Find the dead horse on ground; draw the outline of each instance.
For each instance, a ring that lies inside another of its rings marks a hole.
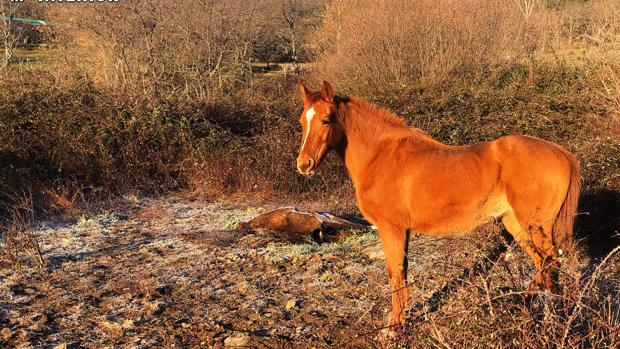
[[[537,271],[530,288],[541,288],[556,292],[559,263],[556,257],[572,244],[573,224],[578,202],[580,187],[579,166],[573,154],[555,143],[527,136],[510,135],[489,142],[464,146],[451,146],[440,143],[419,129],[408,127],[404,121],[386,109],[379,108],[361,98],[349,98],[336,96],[330,84],[324,81],[321,91],[313,93],[300,83],[300,89],[304,107],[299,120],[302,128],[302,138],[297,163],[298,170],[302,175],[312,176],[329,150],[334,150],[343,160],[355,188],[358,206],[364,217],[378,228],[386,258],[387,271],[392,292],[392,309],[389,326],[398,326],[404,323],[404,308],[408,298],[407,277],[407,248],[410,231],[436,236],[444,236],[466,233],[491,220],[500,219],[508,231],[533,260]]]

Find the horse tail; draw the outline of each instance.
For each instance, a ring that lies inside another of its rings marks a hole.
[[[574,221],[576,217],[581,184],[579,165],[574,155],[562,147],[561,149],[568,160],[570,165],[570,180],[567,193],[553,226],[553,238],[554,244],[558,249],[566,251],[572,248],[574,243],[573,236]]]

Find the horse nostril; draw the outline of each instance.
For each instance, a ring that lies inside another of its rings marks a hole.
[[[309,159],[307,166],[307,170],[311,170],[312,169],[314,164],[314,160],[313,159]]]

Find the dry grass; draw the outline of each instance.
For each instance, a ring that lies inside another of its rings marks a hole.
[[[515,2],[470,0],[464,1],[360,1],[336,1],[327,8],[325,21],[316,36],[319,76],[335,82],[353,92],[365,94],[385,93],[390,94],[405,93],[410,87],[457,80],[483,78],[517,62],[532,59],[535,53],[549,50],[556,46],[561,25],[559,17],[552,12],[537,6],[526,14],[522,13]]]
[[[12,196],[12,202],[7,209],[9,216],[4,221],[0,233],[0,268],[10,268],[19,269],[36,267],[40,268],[44,266],[45,262],[41,249],[38,234],[33,226],[34,220],[34,209],[32,196],[29,192]]]
[[[481,348],[490,346],[504,348],[599,348],[616,347],[620,340],[620,309],[614,300],[618,295],[619,272],[617,266],[617,249],[609,253],[600,264],[586,265],[583,254],[580,259],[577,252],[564,257],[561,280],[563,285],[563,293],[559,295],[541,293],[534,295],[523,291],[523,265],[518,266],[521,251],[510,248],[499,259],[488,261],[485,273],[463,280],[463,287],[452,293],[449,300],[443,302],[439,308],[417,317],[412,324],[408,324],[401,341],[421,347],[468,348]],[[486,258],[482,253],[477,260]]]
[[[592,83],[597,87],[598,97],[600,98],[599,107],[602,113],[608,113],[612,119],[612,127],[616,127],[616,133],[620,128],[620,69],[619,64],[613,63],[620,61],[620,55],[616,54],[614,58],[613,54],[609,54],[608,61],[599,63],[599,68],[591,75]]]

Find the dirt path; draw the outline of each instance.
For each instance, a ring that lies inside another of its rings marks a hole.
[[[389,302],[389,292],[382,257],[374,248],[379,242],[376,232],[357,233],[336,243],[318,245],[312,242],[290,243],[280,234],[268,231],[241,232],[230,230],[237,224],[275,206],[199,202],[176,198],[139,201],[122,211],[83,219],[72,225],[41,228],[43,251],[48,262],[45,270],[16,271],[4,270],[0,277],[0,344],[10,347],[53,347],[65,342],[70,348],[131,347],[217,347],[239,344],[255,347],[369,347],[382,345],[374,339],[384,322]],[[423,309],[426,300],[450,280],[459,276],[476,261],[480,249],[491,246],[492,240],[484,238],[489,231],[464,239],[414,238],[410,250],[410,277],[413,308]]]

